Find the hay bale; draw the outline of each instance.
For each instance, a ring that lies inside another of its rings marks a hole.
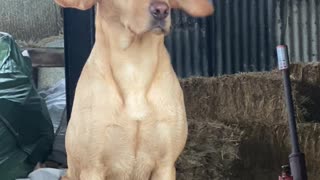
[[[292,64],[290,67],[291,74],[291,78],[300,84],[297,88],[298,93],[299,92],[300,96],[297,96],[297,101],[301,103],[300,104],[301,110],[304,115],[305,119],[308,121],[317,121],[317,119],[319,123],[320,117],[319,109],[320,107],[320,94],[318,93],[320,89],[320,63],[316,62],[318,63],[296,64]]]
[[[297,106],[296,108],[300,115],[300,122],[320,122],[320,111],[319,113],[320,105],[320,95],[319,90],[320,92],[320,86],[318,85],[311,84],[304,82],[299,82],[295,87],[295,93],[294,93]]]
[[[189,119],[189,135],[186,148],[177,163],[177,179],[186,180],[217,180],[235,176],[233,169],[236,169],[237,163],[239,160],[239,145],[242,135],[240,130],[215,121],[194,119]]]
[[[214,120],[189,119],[189,138],[185,149],[177,163],[177,180],[201,180],[205,179],[216,180],[242,180],[259,179],[263,180],[276,179],[280,172],[281,165],[288,164],[288,158],[291,149],[287,125],[284,124],[270,125],[259,123],[235,123],[231,124],[218,122]],[[306,157],[309,179],[312,180],[317,180],[316,175],[320,175],[320,125],[309,123],[311,124],[299,124],[298,128],[301,146],[301,150],[305,153]]]
[[[307,63],[291,64],[290,66],[291,78],[297,81],[303,82],[305,83],[312,84],[318,86],[320,86],[320,63],[318,62],[314,62],[312,63]]]
[[[241,160],[240,177],[244,179],[251,179],[248,177],[256,177],[253,179],[272,179],[279,174],[280,166],[288,163],[288,157],[291,152],[290,137],[288,127],[287,125],[264,125],[259,123],[257,124],[253,124],[239,125],[239,128],[243,130],[244,134],[244,138],[240,144],[240,154]],[[318,150],[320,147],[320,126],[316,124],[299,124],[298,128],[301,150],[305,153],[309,178],[311,180],[317,180],[316,175],[320,175],[320,153]],[[259,174],[264,175],[260,177]]]
[[[194,77],[181,80],[181,85],[184,91],[187,116],[193,119],[204,119],[208,116],[222,122],[226,121],[237,122],[246,121],[259,122],[269,124],[279,124],[287,122],[287,112],[284,97],[281,72],[273,71],[275,72],[255,73],[246,73],[234,75],[208,78],[202,77]],[[294,99],[298,122],[307,122],[320,120],[320,113],[318,110],[320,107],[320,94],[315,92],[320,91],[320,87],[308,84],[305,84],[305,82],[293,80],[292,82]]]
[[[305,153],[306,157],[307,166],[309,173],[309,178],[310,180],[314,180],[319,179],[320,171],[320,124],[300,124],[298,127],[300,143],[301,145],[301,150]]]
[[[276,124],[285,122],[287,117],[284,103],[282,83],[280,74],[268,73],[248,73],[229,76],[215,77],[210,78],[198,77],[190,78],[182,80],[181,83],[185,96],[185,101],[187,112],[187,116],[193,119],[204,119],[208,117],[215,119],[222,122],[227,121],[237,122],[244,121],[263,122],[268,124],[272,123],[276,123]]]

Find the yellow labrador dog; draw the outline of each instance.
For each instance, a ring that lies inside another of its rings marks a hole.
[[[96,41],[90,56],[83,69],[77,86],[73,109],[66,136],[66,146],[68,158],[68,171],[63,180],[176,180],[175,163],[185,145],[187,137],[187,125],[183,94],[182,90],[171,64],[169,55],[164,45],[164,36],[170,31],[170,8],[179,8],[191,15],[198,17],[210,15],[213,11],[213,5],[207,0],[55,0],[59,5],[84,10],[96,5]]]

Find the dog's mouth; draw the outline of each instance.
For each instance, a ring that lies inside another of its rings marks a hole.
[[[154,21],[152,24],[151,29],[150,27],[150,32],[157,34],[168,34],[169,32],[168,26],[167,28],[166,25],[166,21]]]
[[[125,28],[133,35],[140,36],[146,33],[152,33],[158,35],[167,35],[170,31],[171,28],[168,25],[166,21],[153,21],[149,26],[149,27],[144,30],[135,30],[135,29],[128,25],[124,25]]]
[[[150,32],[157,34],[167,34],[168,32],[165,28],[161,27],[155,27],[151,29]]]

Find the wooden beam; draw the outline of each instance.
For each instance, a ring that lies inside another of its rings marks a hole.
[[[63,67],[65,66],[64,55],[64,49],[62,48],[28,48],[24,49],[29,51],[28,52],[32,61],[32,67],[36,68],[43,67]]]

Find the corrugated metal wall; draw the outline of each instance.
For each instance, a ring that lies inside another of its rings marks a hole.
[[[320,51],[320,0],[214,0],[216,12],[213,16],[206,18],[192,18],[178,11],[173,11],[173,29],[171,35],[166,38],[166,43],[172,58],[173,65],[177,73],[181,77],[198,76],[214,76],[239,72],[260,71],[267,71],[276,67],[275,47],[280,41],[280,33],[286,18],[288,25],[286,33],[286,41],[289,45],[291,58],[293,62],[299,62],[320,61]]]
[[[280,21],[280,17],[279,13],[281,8],[283,11],[287,11],[288,16],[286,17],[288,22],[288,27],[285,38],[288,45],[291,50],[290,53],[293,62],[305,62],[320,61],[320,0],[277,0],[277,21]],[[280,35],[281,24],[277,22],[276,26],[277,36],[277,40],[280,40],[279,33]]]

